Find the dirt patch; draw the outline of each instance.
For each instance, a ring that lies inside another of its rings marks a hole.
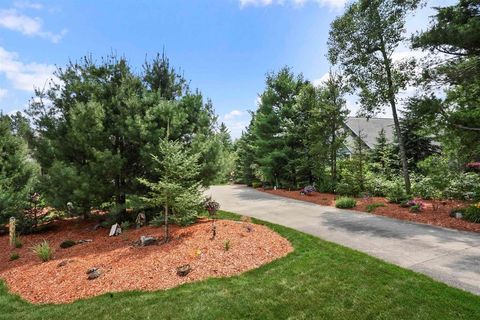
[[[380,215],[402,220],[406,220],[449,228],[467,231],[480,232],[480,224],[469,222],[461,219],[457,219],[449,216],[451,210],[458,207],[467,206],[469,203],[455,200],[451,200],[435,203],[439,208],[434,210],[434,202],[427,200],[422,200],[426,207],[419,213],[411,213],[408,208],[404,208],[396,204],[389,203],[384,197],[370,197],[368,198],[356,198],[358,204],[352,210],[366,212],[367,205],[375,203],[382,203],[386,206],[376,208],[371,214]],[[333,194],[313,192],[311,195],[301,195],[299,191],[275,190],[269,190],[257,189],[260,191],[276,195],[327,206],[335,206],[335,198],[339,197]]]
[[[110,292],[133,290],[154,290],[171,288],[186,283],[213,277],[222,277],[236,275],[265,264],[288,254],[293,250],[290,242],[265,226],[255,225],[248,227],[249,223],[220,220],[216,222],[216,238],[211,240],[211,222],[206,221],[184,228],[172,227],[172,239],[169,243],[142,247],[134,246],[133,243],[143,235],[162,238],[162,228],[147,227],[129,230],[116,237],[109,237],[106,229],[93,230],[93,224],[78,220],[56,221],[53,229],[47,233],[21,237],[24,246],[20,249],[10,249],[7,236],[0,237],[0,277],[6,281],[10,291],[33,303],[65,303]],[[31,252],[31,246],[46,239],[56,249],[54,260],[42,264],[36,255]],[[67,239],[78,240],[89,239],[94,241],[84,243],[65,249],[60,248],[60,243]],[[191,265],[191,271],[184,277],[177,275],[177,267],[186,264]],[[92,268],[99,268],[101,275],[93,280],[88,280],[86,272]],[[11,252],[18,252],[21,259],[9,261]]]

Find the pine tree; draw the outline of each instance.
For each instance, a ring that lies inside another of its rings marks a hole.
[[[140,183],[149,188],[149,197],[144,198],[147,204],[155,208],[163,208],[164,212],[164,240],[169,241],[169,217],[172,215],[181,221],[190,220],[196,216],[202,203],[201,195],[202,196],[200,183],[198,177],[200,170],[198,163],[198,154],[189,155],[179,141],[172,141],[167,138],[160,141],[158,154],[162,156],[151,156],[156,164],[156,169],[160,178],[158,181],[152,182],[143,178],[139,179]]]
[[[0,114],[0,225],[5,224],[11,216],[17,217],[21,224],[24,219],[24,212],[29,206],[29,194],[33,193],[39,169],[35,162],[30,158],[25,140],[17,134],[21,134],[15,128],[15,124],[11,117]]]
[[[370,158],[372,166],[373,171],[379,173],[384,177],[388,179],[392,179],[398,172],[400,161],[399,163],[398,152],[393,144],[387,140],[386,134],[384,129],[382,128],[378,134],[376,138],[376,143],[370,153]]]

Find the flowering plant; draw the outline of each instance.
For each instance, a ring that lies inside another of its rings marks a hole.
[[[220,206],[221,205],[210,197],[207,197],[204,202],[204,208],[208,211],[210,215],[214,215],[219,210]]]
[[[303,195],[307,195],[316,191],[315,187],[310,185],[305,187],[299,192]]]

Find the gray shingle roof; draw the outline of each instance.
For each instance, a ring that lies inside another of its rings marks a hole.
[[[360,131],[364,142],[369,148],[373,148],[376,143],[376,139],[378,135],[382,128],[385,130],[385,134],[388,141],[393,141],[394,137],[394,123],[393,119],[389,118],[368,118],[350,117],[346,119],[345,125],[356,135],[358,135]],[[346,143],[347,147],[352,146],[353,144],[354,137],[352,134],[348,134]]]

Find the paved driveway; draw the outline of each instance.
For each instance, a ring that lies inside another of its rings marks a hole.
[[[365,213],[322,206],[268,194],[243,186],[235,185],[233,186],[212,186],[206,193],[212,195],[221,205],[221,209],[257,218],[274,223],[284,225],[357,250],[409,269],[423,273],[448,284],[480,295],[480,234],[446,229],[427,225],[397,220]]]

